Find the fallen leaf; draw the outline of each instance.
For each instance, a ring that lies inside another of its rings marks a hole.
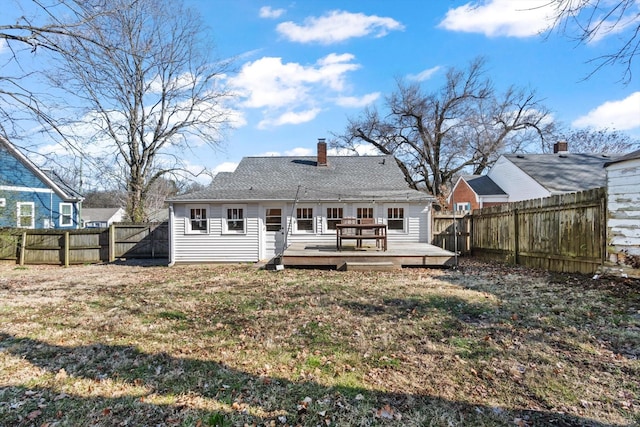
[[[29,420],[33,420],[42,414],[42,411],[40,410],[34,410],[28,414],[26,418]]]
[[[376,413],[376,417],[378,418],[389,419],[393,419],[394,417],[394,409],[389,406],[388,404],[383,407],[377,410]]]

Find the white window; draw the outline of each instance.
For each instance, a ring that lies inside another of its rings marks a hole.
[[[461,203],[456,203],[456,211],[460,211],[458,212],[465,211],[470,211],[471,209],[471,203],[469,202],[465,202]]]
[[[312,233],[314,231],[313,222],[313,208],[309,207],[300,207],[296,209],[296,220],[297,228],[296,226],[298,232]]]
[[[343,215],[343,207],[329,207],[326,209],[327,229],[330,230],[336,230],[336,225],[342,221]]]
[[[35,228],[35,208],[33,202],[17,202],[17,224],[19,228]]]
[[[73,225],[73,205],[70,203],[60,203],[59,207],[60,211],[60,226],[64,227],[65,226],[69,226]]]
[[[186,219],[185,230],[186,233],[208,233],[208,222],[207,207],[203,206],[188,206],[186,211],[187,215]]]
[[[245,222],[244,207],[237,207],[227,207],[222,211],[226,213],[225,228],[225,232],[230,233],[234,233],[241,234],[245,233]]]
[[[404,208],[400,207],[388,207],[387,210],[387,225],[389,230],[400,230],[400,231],[404,230]]]

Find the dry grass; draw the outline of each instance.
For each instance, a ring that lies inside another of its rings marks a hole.
[[[76,266],[72,268],[0,265],[0,425],[48,426],[85,425],[150,425],[157,426],[258,425],[405,425],[409,426],[500,425],[617,426],[640,424],[640,288],[639,281],[554,274],[463,260],[461,270],[410,269],[391,273],[368,273],[307,270],[259,271],[250,266],[182,266],[170,268],[117,265]]]

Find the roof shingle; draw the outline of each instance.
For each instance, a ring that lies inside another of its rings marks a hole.
[[[359,200],[377,200],[381,201],[404,200],[427,201],[433,198],[426,193],[414,190],[409,187],[393,156],[328,156],[328,166],[318,166],[315,157],[244,157],[233,173],[219,173],[214,179],[210,187],[198,192],[174,197],[169,201],[246,200],[292,200],[297,196],[300,201]]]

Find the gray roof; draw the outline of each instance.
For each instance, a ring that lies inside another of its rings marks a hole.
[[[637,150],[632,152],[625,155],[623,155],[606,162],[604,166],[606,167],[610,165],[625,161],[630,160],[640,159],[640,150]]]
[[[82,208],[81,213],[82,218],[85,222],[96,221],[101,221],[106,222],[112,218],[121,208],[115,207],[117,208]]]
[[[492,179],[485,175],[467,175],[462,177],[473,190],[477,195],[485,196],[494,195],[507,195]]]
[[[544,187],[552,193],[560,193],[580,191],[606,186],[606,172],[603,165],[612,158],[605,154],[559,153],[554,154],[522,154],[506,155],[504,156]]]
[[[194,193],[173,197],[168,201],[207,201],[294,200],[297,194],[299,201],[332,201],[336,200],[367,201],[375,200],[380,201],[428,201],[433,199],[426,193],[411,189],[408,185],[393,156],[328,156],[328,166],[317,166],[316,157],[244,157],[234,172],[218,173],[209,188]]]

